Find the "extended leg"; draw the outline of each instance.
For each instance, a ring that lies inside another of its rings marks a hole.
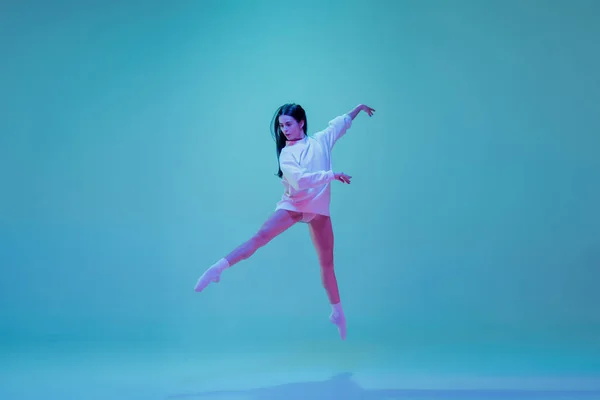
[[[285,210],[276,210],[266,222],[265,222],[254,236],[236,248],[228,255],[225,258],[231,267],[237,263],[250,257],[260,248],[264,246],[277,236],[292,226],[300,220],[302,214]]]
[[[310,235],[316,250],[320,266],[322,283],[327,294],[330,303],[332,307],[332,312],[330,319],[338,328],[341,338],[345,340],[346,334],[346,320],[341,305],[338,284],[334,269],[334,236],[330,217],[326,216],[316,216],[309,224]]]
[[[276,210],[266,222],[261,227],[255,235],[247,241],[241,244],[230,253],[205,271],[203,275],[199,278],[194,289],[195,291],[200,292],[211,282],[219,282],[221,273],[225,269],[230,267],[250,257],[260,248],[266,245],[274,238],[292,226],[301,219],[301,214],[284,210]]]

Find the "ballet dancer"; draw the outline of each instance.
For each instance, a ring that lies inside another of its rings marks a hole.
[[[316,133],[311,136],[307,135],[307,120],[305,111],[299,104],[284,104],[277,109],[271,122],[272,135],[276,145],[276,151],[279,167],[277,174],[284,186],[284,192],[273,213],[252,237],[207,269],[197,281],[194,290],[201,293],[211,282],[218,283],[224,270],[250,257],[259,249],[298,222],[308,224],[310,236],[319,260],[322,284],[332,308],[329,320],[337,326],[342,341],[346,339],[346,319],[342,308],[336,276],[334,270],[334,237],[330,215],[330,182],[336,180],[349,185],[351,181],[351,176],[341,172],[333,172],[332,167],[331,153],[335,144],[351,126],[354,119],[362,111],[372,116],[375,110],[363,104],[357,106],[348,112],[331,120],[325,129]]]

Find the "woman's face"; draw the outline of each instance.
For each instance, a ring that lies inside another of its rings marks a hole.
[[[285,115],[281,115],[279,118],[279,125],[282,132],[285,136],[288,141],[293,141],[301,139],[305,136],[304,131],[303,132],[304,121],[300,121],[300,123],[290,116]]]

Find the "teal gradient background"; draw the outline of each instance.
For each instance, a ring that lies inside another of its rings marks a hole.
[[[222,360],[258,354],[278,354],[292,364],[335,371],[385,366],[414,372],[578,376],[600,373],[600,212],[600,129],[599,2],[581,1],[388,1],[298,2],[235,1],[82,3],[72,2],[16,2],[0,5],[0,182],[0,343],[7,372],[28,363],[85,359],[172,360],[154,367],[162,372],[181,360]],[[334,150],[334,169],[353,175],[351,186],[333,182],[332,215],[335,235],[337,276],[348,321],[348,340],[342,343],[328,320],[329,308],[306,225],[297,225],[224,274],[221,282],[199,295],[191,290],[202,271],[252,235],[272,212],[282,192],[269,125],[274,109],[286,102],[299,102],[307,111],[309,132],[323,129],[329,120],[364,102],[378,111],[372,119],[362,113]]]

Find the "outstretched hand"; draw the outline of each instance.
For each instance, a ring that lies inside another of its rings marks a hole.
[[[361,104],[360,106],[360,110],[365,112],[370,116],[372,116],[374,114],[375,110],[372,108],[364,104]]]
[[[350,183],[350,181],[352,177],[346,174],[342,173],[334,173],[334,175],[335,179],[340,181],[343,183],[351,184]]]
[[[364,111],[366,113],[371,117],[374,113],[376,111],[372,108],[364,104],[359,104],[346,114],[353,120],[354,120],[360,111]]]

